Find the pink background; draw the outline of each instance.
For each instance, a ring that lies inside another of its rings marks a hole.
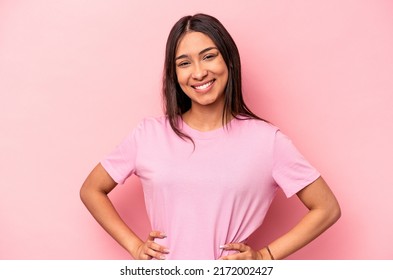
[[[342,206],[342,218],[320,238],[288,259],[393,259],[393,202],[393,169],[393,4],[390,0],[270,1],[248,1],[228,0],[219,4],[212,0],[190,1],[71,0],[65,1],[38,0],[34,1],[0,0],[0,259],[126,259],[130,257],[96,223],[79,200],[79,188],[90,171],[143,117],[162,114],[160,88],[165,42],[170,28],[181,16],[198,12],[210,13],[220,19],[233,36],[240,50],[243,64],[245,99],[255,112],[282,128],[293,140],[306,157],[319,169],[336,194]],[[256,247],[262,246],[291,227],[306,210],[295,198],[287,199],[279,192],[264,224],[250,242]],[[149,230],[139,181],[134,177],[110,195],[122,216],[140,235],[145,236]]]

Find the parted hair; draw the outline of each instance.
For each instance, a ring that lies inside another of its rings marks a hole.
[[[241,67],[240,57],[238,49],[232,37],[218,19],[206,14],[199,13],[192,16],[185,16],[178,20],[172,28],[169,34],[166,45],[163,78],[163,85],[162,90],[163,98],[164,112],[172,128],[177,135],[183,139],[187,138],[193,142],[191,138],[180,130],[178,121],[184,113],[191,108],[191,100],[182,90],[177,80],[175,58],[178,45],[180,41],[187,32],[200,32],[208,36],[215,44],[222,56],[228,69],[228,79],[224,95],[224,107],[222,119],[223,125],[227,123],[229,116],[247,118],[262,119],[253,113],[246,105],[243,98],[242,88]]]

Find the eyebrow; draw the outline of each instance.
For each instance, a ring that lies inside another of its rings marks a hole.
[[[217,49],[217,47],[209,47],[207,48],[206,48],[201,51],[200,51],[198,55],[200,55],[213,49]],[[184,54],[182,55],[181,55],[175,58],[175,61],[179,59],[187,58],[189,56],[185,54]]]

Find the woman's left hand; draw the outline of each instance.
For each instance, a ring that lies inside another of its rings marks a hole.
[[[220,260],[260,260],[264,259],[260,251],[256,251],[254,250],[249,246],[245,244],[241,243],[229,243],[231,244],[227,244],[222,247],[223,250],[231,250],[238,251],[238,253],[233,254],[226,256],[220,258]]]

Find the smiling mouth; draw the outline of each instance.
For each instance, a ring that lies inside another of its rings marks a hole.
[[[197,86],[191,86],[194,88],[198,90],[204,90],[211,86],[214,82],[216,80],[212,80],[210,81],[205,83]]]

